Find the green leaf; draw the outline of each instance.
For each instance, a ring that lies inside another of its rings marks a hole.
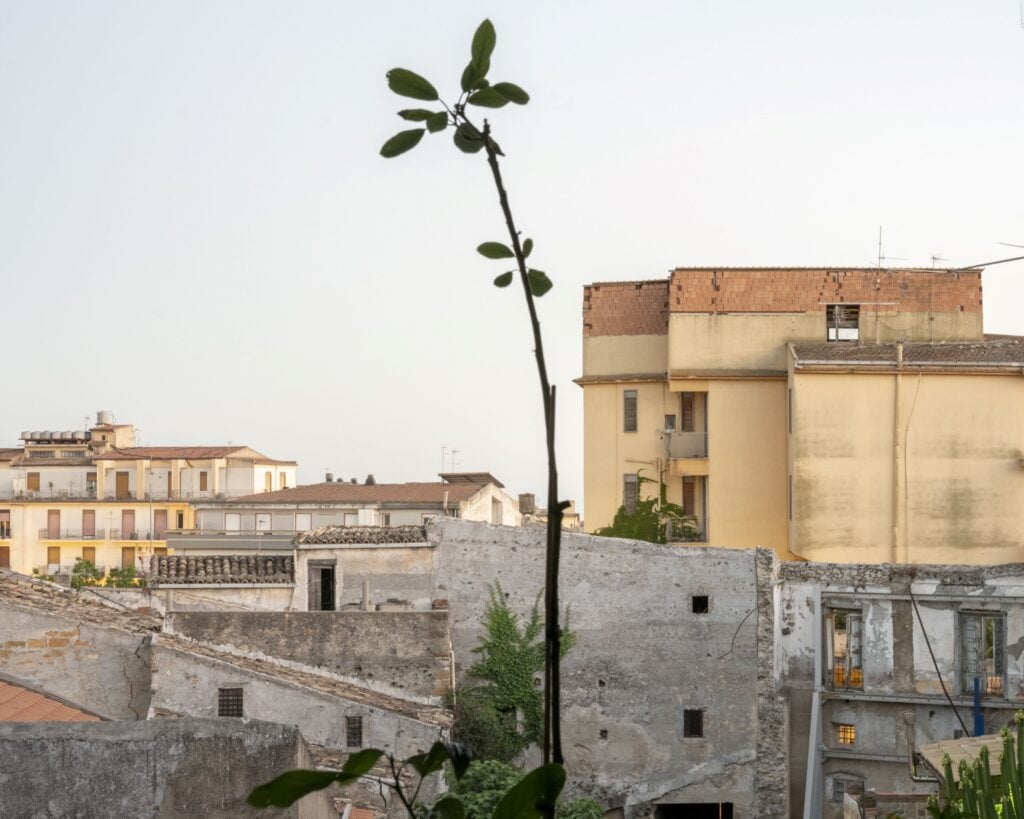
[[[466,92],[470,91],[477,79],[476,67],[472,61],[464,69],[461,79],[461,86],[463,91]]]
[[[462,151],[466,153],[476,153],[483,149],[483,142],[479,140],[474,140],[466,137],[461,129],[455,130],[453,138],[455,145]]]
[[[508,101],[516,104],[523,105],[529,102],[529,95],[520,86],[507,82],[499,82],[491,87]]]
[[[492,87],[486,87],[474,92],[468,97],[467,102],[474,105],[491,108],[499,108],[505,106],[509,101]]]
[[[264,808],[269,806],[280,807],[287,807],[307,794],[327,787],[338,779],[338,774],[334,772],[307,770],[293,770],[280,775],[271,781],[254,789],[248,797],[247,802],[255,807]]]
[[[523,253],[524,258],[528,258],[533,248],[533,242],[531,238],[527,238],[523,243],[522,247]]]
[[[469,767],[473,759],[473,753],[471,748],[466,744],[459,742],[445,742],[449,760],[452,766],[456,779],[461,779]]]
[[[432,134],[443,130],[448,126],[448,114],[445,112],[439,112],[430,117],[426,122],[427,128]]]
[[[528,277],[531,293],[536,297],[541,297],[553,287],[553,283],[543,271],[532,269],[528,270]]]
[[[482,78],[477,80],[473,83],[472,90],[476,90],[490,86],[488,80]]]
[[[387,141],[381,148],[380,153],[383,157],[392,158],[410,150],[418,144],[425,133],[425,129],[413,129],[400,132]]]
[[[514,274],[513,271],[509,271],[500,275],[493,280],[496,287],[503,288],[509,286],[513,279]]]
[[[448,752],[445,743],[438,741],[433,744],[428,752],[423,754],[418,754],[406,760],[417,772],[421,778],[441,769],[448,758]]]
[[[438,93],[429,81],[413,72],[400,68],[394,68],[387,73],[388,87],[397,94],[417,99],[432,101],[438,99]]]
[[[505,794],[494,810],[491,819],[538,819],[546,808],[553,808],[565,783],[566,776],[564,768],[560,764],[553,763],[536,768],[527,774]]]
[[[479,26],[474,35],[471,46],[472,64],[475,68],[477,78],[484,78],[488,72],[490,65],[490,58],[496,43],[496,32],[489,19],[485,19]]]
[[[405,109],[397,113],[403,119],[409,121],[427,121],[432,117],[437,115],[437,112],[424,109]]]
[[[383,750],[371,748],[350,754],[340,772],[339,781],[349,781],[364,775],[371,770],[383,754]]]
[[[442,819],[464,819],[465,815],[465,807],[459,798],[450,794],[441,799],[432,806],[431,810],[431,814]]]
[[[478,246],[477,252],[489,259],[514,258],[514,253],[509,247],[502,243],[498,242],[485,242]]]

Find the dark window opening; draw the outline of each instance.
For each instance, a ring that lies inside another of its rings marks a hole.
[[[727,802],[722,803],[686,803],[660,804],[655,806],[654,819],[734,819],[733,803]]]
[[[701,709],[684,709],[683,732],[684,738],[699,738],[704,736],[704,711]]]
[[[363,746],[363,720],[362,716],[350,716],[345,718],[346,722],[346,745],[350,748],[358,748]]]
[[[243,717],[243,689],[239,687],[231,688],[218,688],[218,717]]]
[[[676,414],[666,414],[664,418],[664,432],[674,432],[676,428]]]
[[[962,694],[973,695],[975,678],[977,679],[981,695],[1003,696],[1006,666],[1005,651],[1006,642],[1004,617],[1001,613],[961,613],[959,618],[962,662]]]
[[[335,611],[335,565],[326,566],[311,564],[308,569],[308,611]]]
[[[624,390],[624,432],[636,432],[638,427],[637,422],[637,389]]]
[[[709,613],[709,597],[706,595],[694,595],[692,599],[692,612],[698,614],[705,614]]]
[[[637,509],[639,485],[638,474],[627,474],[623,476],[623,504],[624,510],[627,515],[631,515],[635,514]]]
[[[859,305],[849,304],[831,304],[826,307],[827,341],[857,341],[859,337]]]
[[[607,740],[608,738],[608,733],[607,729],[601,729],[599,732],[599,738],[602,740]]]

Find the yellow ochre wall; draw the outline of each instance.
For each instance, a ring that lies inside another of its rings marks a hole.
[[[792,548],[799,555],[817,561],[991,564],[1024,560],[1024,379],[1018,374],[972,374],[920,373],[905,369],[899,378],[894,372],[855,373],[794,372],[792,462],[795,495]],[[899,424],[897,429],[897,382],[899,386]]]

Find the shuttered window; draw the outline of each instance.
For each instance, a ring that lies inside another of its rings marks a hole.
[[[637,432],[637,390],[634,389],[624,390],[623,427],[624,432]]]
[[[638,498],[638,476],[634,473],[630,473],[623,476],[623,505],[626,514],[631,515],[636,513]]]

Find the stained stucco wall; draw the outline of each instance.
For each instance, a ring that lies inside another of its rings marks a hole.
[[[889,561],[964,564],[1008,563],[1024,557],[1024,381],[1020,375],[869,374],[794,373],[793,378],[794,551],[811,560],[873,562]]]
[[[623,806],[629,814],[655,802],[731,801],[740,816],[782,814],[760,809],[755,762],[759,721],[756,588],[754,551],[679,548],[564,533],[563,537],[561,594],[580,642],[564,660],[562,675],[564,744],[574,789],[584,789],[610,807]],[[436,596],[449,599],[452,638],[462,670],[471,662],[490,583],[498,579],[514,610],[526,615],[543,585],[543,529],[494,527],[460,521],[440,521],[428,525],[428,535],[437,543]],[[705,737],[683,737],[683,709],[704,709]],[[693,595],[709,595],[709,613],[693,613]]]
[[[253,788],[288,770],[313,764],[298,732],[294,727],[253,721],[184,719],[146,722],[0,724],[0,791],[4,816],[60,817],[77,816],[201,816],[213,819],[266,816],[269,812],[249,807],[244,800]],[[290,808],[272,811],[273,816],[325,819],[332,815],[326,791],[320,791],[305,797]]]

